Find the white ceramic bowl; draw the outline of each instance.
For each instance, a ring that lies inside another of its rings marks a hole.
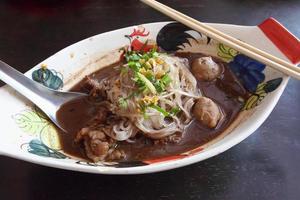
[[[156,172],[175,168],[195,163],[219,154],[242,141],[257,129],[269,115],[278,101],[288,81],[288,77],[267,67],[262,73],[266,75],[265,81],[259,85],[273,84],[273,89],[265,92],[266,98],[260,98],[252,97],[254,101],[246,109],[242,111],[238,118],[227,131],[211,142],[191,151],[179,155],[156,160],[152,160],[129,163],[89,163],[73,158],[61,151],[57,134],[54,127],[49,120],[40,114],[28,100],[21,96],[10,87],[5,86],[0,89],[0,118],[1,122],[0,143],[0,153],[3,155],[47,166],[91,173],[110,174],[135,174]],[[63,80],[64,84],[63,90],[67,90],[84,76],[102,67],[104,63],[113,61],[113,56],[104,56],[109,52],[113,52],[117,55],[115,49],[129,44],[129,39],[123,36],[132,34],[134,30],[146,31],[138,37],[132,35],[132,44],[137,46],[139,42],[145,42],[145,39],[155,40],[158,32],[169,22],[158,22],[125,28],[93,36],[70,46],[60,51],[29,70],[26,75],[31,78],[33,73],[39,73],[42,65],[46,65],[54,80]],[[268,19],[258,26],[243,26],[223,24],[209,24],[222,31],[274,55],[296,64],[300,60],[299,41],[281,25],[273,19]],[[228,62],[233,61],[238,52],[214,41],[207,44],[207,38],[189,31],[190,34],[195,36],[200,42],[191,42],[191,46],[183,44],[186,51],[201,51],[221,58]],[[255,104],[260,103],[256,100],[262,100],[259,106]],[[274,87],[274,81],[268,82],[267,81],[276,79]]]

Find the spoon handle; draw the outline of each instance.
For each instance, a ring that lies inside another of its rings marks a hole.
[[[0,60],[0,79],[12,87],[17,91],[35,104],[41,108],[45,108],[47,106],[53,106],[47,99],[51,98],[50,95],[50,90],[49,90],[43,86],[33,81],[24,75],[7,64]]]

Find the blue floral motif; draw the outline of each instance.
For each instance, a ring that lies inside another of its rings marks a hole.
[[[233,61],[229,62],[230,69],[231,69],[246,89],[251,92],[255,92],[258,85],[259,84],[264,81],[265,77],[266,76],[262,73],[266,66],[263,64],[244,55],[240,54],[239,54],[234,57]]]
[[[51,148],[46,145],[41,141],[37,139],[34,139],[30,141],[28,145],[28,152],[36,155],[46,157],[50,157],[58,159],[66,159],[67,157],[67,156],[60,152]]]
[[[62,75],[54,70],[50,70],[44,67],[34,71],[32,74],[32,79],[37,82],[38,82],[51,89],[52,89],[56,90],[61,88],[63,85]]]

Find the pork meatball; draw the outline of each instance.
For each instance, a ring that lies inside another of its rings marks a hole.
[[[220,75],[222,70],[220,66],[216,63],[215,63],[211,57],[200,57],[202,58],[195,59],[192,63],[191,71],[195,77],[199,80],[207,81],[211,81],[215,79]]]
[[[205,97],[200,97],[195,104],[193,108],[193,114],[198,121],[202,124],[210,128],[215,128],[222,117],[222,114],[220,109],[216,103],[210,99]]]

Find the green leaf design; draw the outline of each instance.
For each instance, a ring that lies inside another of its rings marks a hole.
[[[32,109],[34,110],[28,109],[30,110],[25,110],[13,116],[14,119],[16,123],[22,131],[32,136],[34,136],[39,137],[42,142],[49,147],[50,147],[57,150],[61,149],[61,146],[59,140],[58,132],[55,126],[42,112],[37,109]]]
[[[64,159],[68,157],[57,150],[61,149],[57,130],[50,120],[38,109],[35,107],[31,110],[32,109],[25,110],[13,116],[14,120],[22,131],[29,134],[33,136],[39,137],[41,139],[34,139],[29,142],[27,152],[37,155],[45,157],[50,157],[60,159]]]
[[[35,135],[39,134],[44,127],[50,123],[45,119],[40,117],[35,111],[31,110],[25,110],[13,116],[14,119],[17,124],[22,131],[31,135]]]
[[[228,62],[232,60],[238,53],[238,51],[236,51],[236,50],[226,46],[224,44],[220,43],[219,43],[218,47],[218,51],[217,55],[225,61]]]
[[[67,156],[55,150],[50,148],[43,143],[42,141],[35,139],[32,139],[28,145],[28,152],[36,155],[46,157],[50,157],[58,159],[63,159],[67,158]]]

